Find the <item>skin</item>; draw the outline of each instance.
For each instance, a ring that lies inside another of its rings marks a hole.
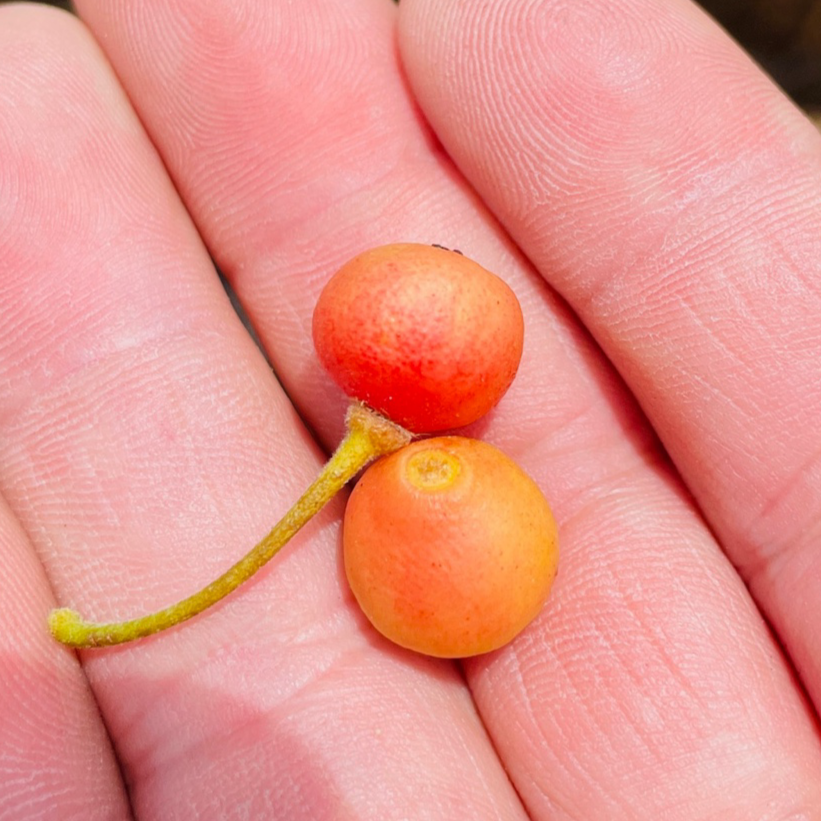
[[[4,693],[0,759],[4,818],[26,817],[36,795],[41,817],[372,819],[818,819],[821,802],[821,758],[816,709],[821,700],[821,586],[818,559],[821,315],[821,136],[706,17],[682,0],[514,0],[286,2],[79,1],[88,31],[63,14],[25,6],[0,6],[0,485],[19,559],[2,567],[0,624],[44,624],[49,607],[70,602],[92,619],[163,606],[213,578],[263,535],[308,484],[341,433],[345,399],[324,373],[310,346],[310,311],[329,273],[364,248],[396,240],[457,246],[505,279],[521,298],[527,332],[520,374],[492,415],[472,430],[516,459],[550,498],[562,536],[562,568],[544,612],[510,647],[462,665],[425,659],[384,642],[357,611],[339,563],[340,499],[303,530],[251,585],[203,618],[137,645],[76,656],[32,628],[11,631],[1,669],[17,685]],[[213,256],[246,306],[278,379],[234,316],[213,271]]]
[[[516,464],[496,448],[478,440],[461,437],[438,437],[414,442],[369,467],[352,492],[344,513],[343,544],[346,575],[357,601],[378,631],[401,646],[437,657],[462,658],[495,650],[513,640],[540,612],[555,576],[558,558],[556,523],[548,505],[538,487]]]
[[[524,327],[518,299],[506,283],[460,253],[423,244],[397,243],[366,251],[345,264],[330,280],[319,296],[312,320],[313,339],[319,359],[347,395],[357,398],[414,433],[427,433],[462,427],[480,419],[497,404],[514,379],[522,355]]]

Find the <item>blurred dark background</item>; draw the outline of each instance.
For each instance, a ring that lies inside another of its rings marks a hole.
[[[821,0],[700,0],[700,4],[740,42],[754,58],[795,101],[809,112],[821,128]],[[70,0],[42,0],[54,5],[70,9]]]

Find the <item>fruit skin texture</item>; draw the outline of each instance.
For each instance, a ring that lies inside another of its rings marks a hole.
[[[464,426],[480,418],[496,405],[513,380],[521,358],[524,332],[521,308],[514,293],[501,279],[459,253],[431,246],[407,243],[384,246],[362,253],[342,267],[327,284],[319,298],[313,316],[313,339],[320,361],[346,394],[363,402],[414,433],[429,433]]]
[[[442,437],[418,441],[374,463],[361,478],[351,494],[345,513],[343,535],[344,562],[349,584],[361,608],[377,630],[400,646],[433,656],[453,658],[465,657],[494,650],[509,642],[538,614],[547,596],[557,571],[558,553],[556,524],[548,504],[537,485],[509,458],[488,443],[460,437]]]

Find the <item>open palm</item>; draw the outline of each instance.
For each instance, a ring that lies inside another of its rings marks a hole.
[[[79,0],[82,23],[63,13],[23,5],[0,8],[0,750],[0,819],[113,819],[609,819],[821,819],[821,747],[815,709],[821,698],[821,137],[713,23],[685,0],[403,0],[398,8],[388,0]],[[560,574],[544,613],[510,647],[459,665],[415,656],[380,639],[356,608],[339,563],[339,498],[248,586],[194,622],[134,645],[76,655],[47,636],[46,613],[58,602],[99,620],[139,615],[193,592],[244,553],[298,497],[340,436],[346,401],[322,371],[311,346],[310,312],[322,285],[342,262],[367,247],[397,240],[456,247],[508,281],[521,299],[527,327],[520,375],[498,408],[469,432],[501,447],[535,478],[553,504],[562,534]],[[222,269],[252,322],[268,363],[234,313],[212,263]]]

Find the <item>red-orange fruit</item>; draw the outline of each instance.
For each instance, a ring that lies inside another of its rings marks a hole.
[[[462,427],[480,418],[497,404],[514,379],[523,351],[523,316],[516,296],[503,280],[457,252],[420,244],[393,244],[364,252],[347,263],[330,279],[320,296],[313,315],[313,339],[320,361],[347,395],[360,400],[416,434]]]
[[[378,461],[365,472],[351,494],[345,513],[343,536],[344,560],[349,584],[361,608],[377,630],[397,644],[428,655],[452,658],[472,656],[499,648],[515,637],[540,611],[556,574],[558,553],[556,525],[547,501],[533,480],[499,450],[484,442],[460,437],[441,437],[418,441]]]

